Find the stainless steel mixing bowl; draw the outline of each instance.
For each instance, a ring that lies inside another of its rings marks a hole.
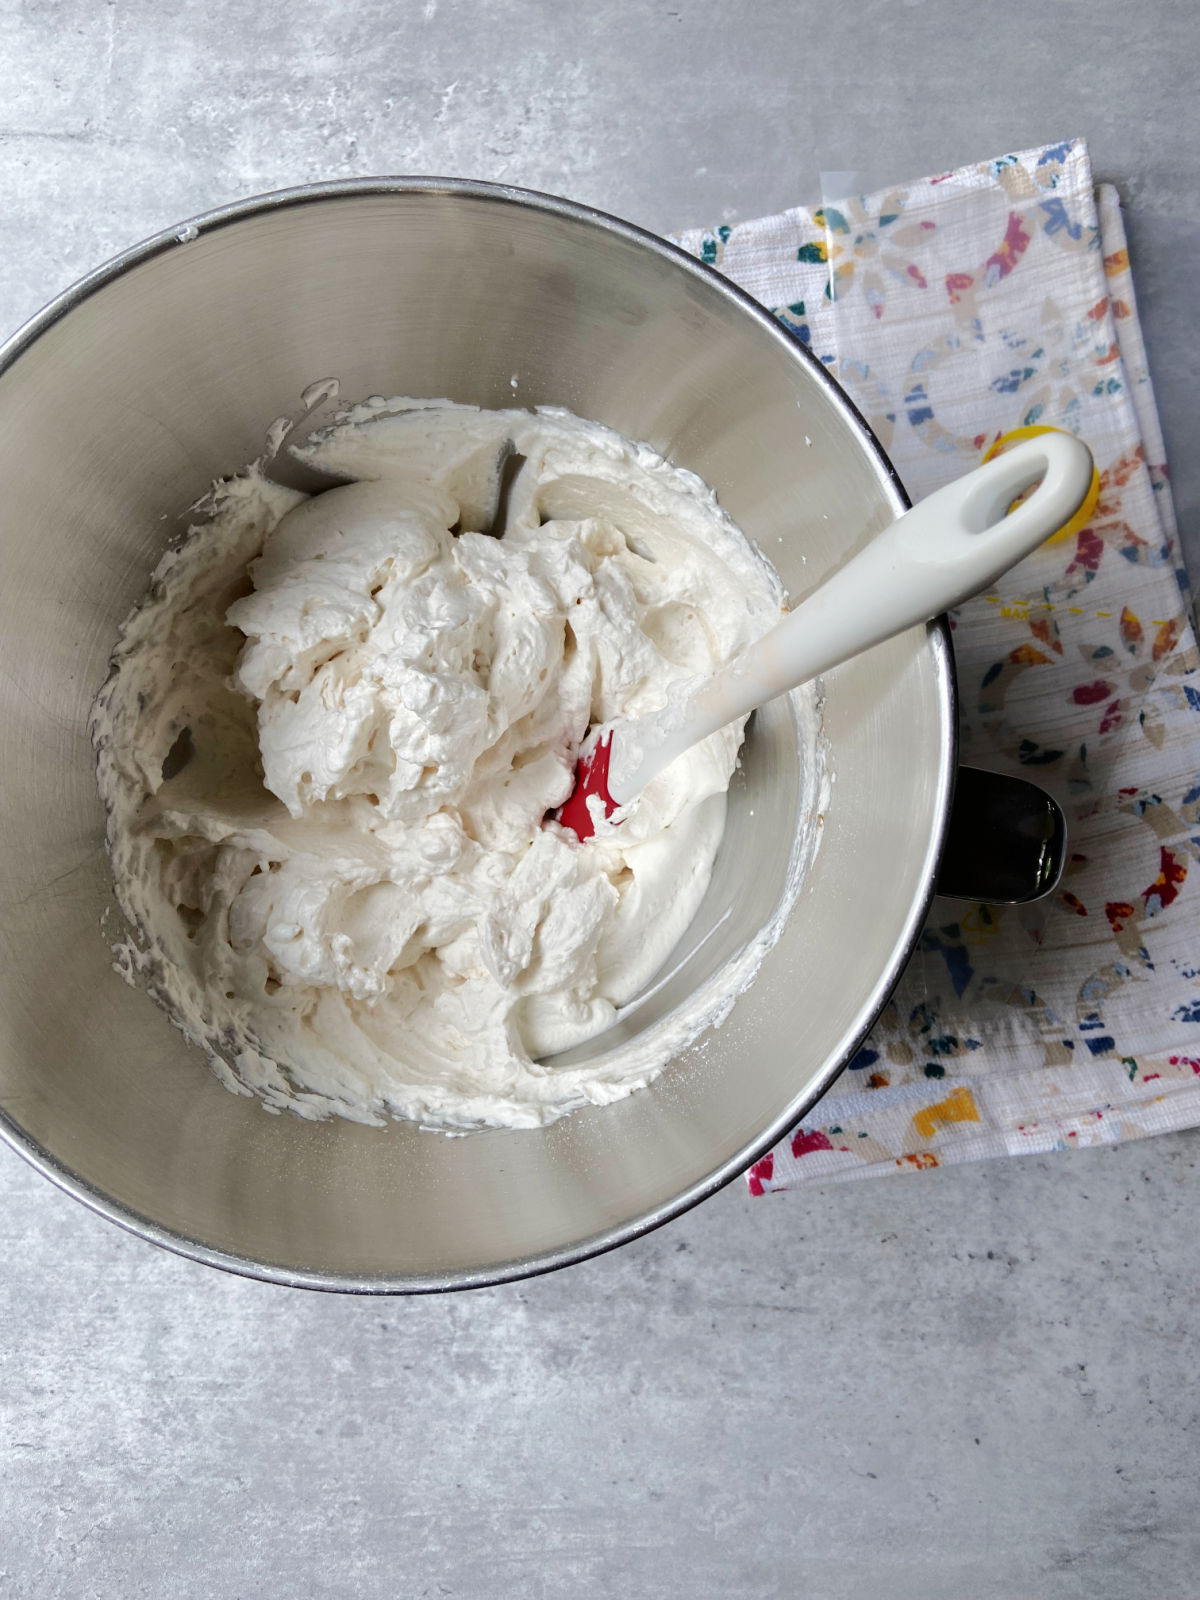
[[[784,934],[723,1027],[702,1037],[646,1091],[536,1131],[450,1139],[398,1124],[382,1130],[273,1115],[222,1088],[153,1002],[120,981],[98,923],[112,901],[86,718],[118,629],[185,508],[212,480],[262,452],[265,428],[315,380],[336,375],[344,398],[404,394],[509,406],[553,403],[609,425],[702,475],[798,597],[905,507],[903,491],[869,431],[828,375],[765,311],[714,273],[640,230],[559,199],[461,181],[385,180],[312,186],[217,211],[126,253],[55,302],[0,351],[2,818],[0,825],[0,1110],[9,1142],[57,1183],[115,1222],[203,1261],[290,1284],[369,1292],[473,1286],[559,1266],[624,1241],[685,1209],[740,1172],[806,1111],[836,1076],[883,1003],[917,934],[932,886],[955,769],[953,678],[944,628],[917,628],[828,675],[824,721],[835,779],[819,852]],[[752,938],[775,904],[798,819],[799,770],[793,724],[778,705],[758,717],[711,889],[683,966],[650,1008],[660,1014]]]

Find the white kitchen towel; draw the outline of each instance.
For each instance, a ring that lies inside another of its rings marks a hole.
[[[1094,450],[1101,495],[1085,526],[1048,544],[954,617],[965,761],[1034,778],[1064,806],[1070,832],[1068,871],[1054,896],[1026,908],[935,901],[918,949],[869,1039],[808,1119],[750,1172],[752,1193],[996,1155],[1091,1145],[1200,1124],[1200,677],[1157,415],[1140,332],[1118,199],[1109,186],[1095,191],[1085,144],[1076,139],[836,203],[682,236],[681,243],[767,304],[827,364],[867,417],[915,500],[971,468],[1003,434],[1049,424],[1078,432]]]

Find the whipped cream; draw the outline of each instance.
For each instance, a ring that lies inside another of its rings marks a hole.
[[[446,1129],[540,1126],[585,1103],[607,1103],[644,1084],[744,988],[795,897],[795,872],[771,928],[678,1013],[617,1047],[556,1067],[553,1056],[603,1033],[653,979],[693,918],[708,887],[743,729],[733,724],[686,753],[585,845],[546,816],[571,792],[576,752],[593,724],[660,710],[770,627],[782,609],[780,583],[698,479],[608,430],[559,411],[484,411],[447,402],[368,401],[295,454],[348,482],[311,498],[274,484],[258,466],[213,488],[202,520],[157,566],[148,595],[125,624],[91,719],[116,890],[133,932],[122,956],[233,1090],[257,1092],[270,1107],[377,1123],[390,1113]],[[503,537],[490,533],[504,501]]]

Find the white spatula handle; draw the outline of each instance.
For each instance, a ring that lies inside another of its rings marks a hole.
[[[1069,521],[1083,502],[1092,481],[1093,461],[1087,446],[1070,434],[1054,432],[1024,442],[931,495],[889,526],[766,634],[705,684],[682,711],[616,727],[609,787],[615,801],[624,805],[684,750],[727,723],[900,632],[957,605],[991,583]],[[1036,483],[1038,487],[1024,503],[1008,513],[1012,500]]]

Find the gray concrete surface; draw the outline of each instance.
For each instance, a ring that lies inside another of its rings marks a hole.
[[[655,1235],[587,1265],[521,1285],[432,1301],[336,1299],[234,1279],[157,1251],[87,1213],[10,1154],[0,1161],[0,1225],[3,1466],[0,1593],[28,1600],[210,1600],[456,1597],[460,1600],[684,1600],[776,1596],[792,1600],[1194,1600],[1198,1591],[1196,1327],[1200,1317],[1199,1142],[1171,1136],[1121,1150],[1015,1160],[754,1201],[736,1187]]]
[[[752,1202],[737,1188],[638,1246],[550,1279],[438,1302],[354,1302],[239,1282],[157,1252],[98,1221],[6,1153],[0,1160],[0,1593],[29,1597],[464,1596],[776,1596],[1195,1600],[1197,1558],[1194,1338],[1200,1266],[1198,1142],[1184,1135],[1120,1150],[1000,1163]],[[354,173],[436,170],[562,191],[660,229],[740,218],[818,196],[820,169],[855,169],[881,183],[1079,132],[1126,199],[1135,266],[1192,569],[1200,555],[1196,310],[1200,294],[1200,111],[1190,89],[1200,36],[1192,0],[974,3],[685,0],[574,5],[562,0],[258,5],[251,0],[0,0],[0,334],[108,253],[198,209],[286,183]]]

